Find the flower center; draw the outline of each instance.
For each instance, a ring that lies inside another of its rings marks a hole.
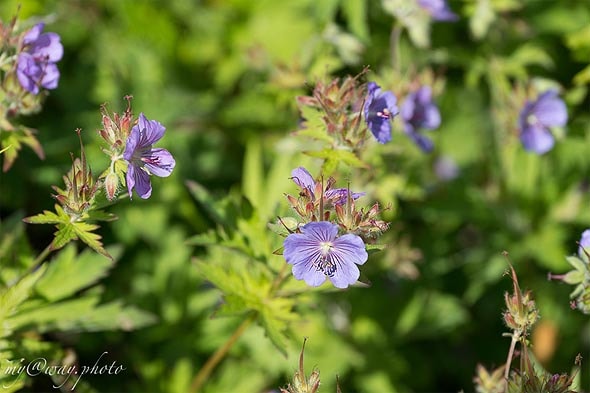
[[[321,252],[324,257],[328,254],[329,254],[330,250],[332,247],[333,246],[331,242],[320,242],[320,248]]]
[[[391,113],[387,108],[385,108],[381,111],[378,111],[376,114],[376,116],[381,118],[384,119],[390,119],[392,114]]]
[[[320,251],[322,255],[317,265],[317,269],[326,275],[331,277],[336,273],[337,267],[330,257],[330,251],[333,246],[332,242],[320,242]]]
[[[535,114],[529,114],[526,119],[527,123],[531,125],[534,125],[538,123],[538,120]]]

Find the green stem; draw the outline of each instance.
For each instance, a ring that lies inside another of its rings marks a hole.
[[[508,381],[510,370],[511,362],[513,358],[514,354],[515,346],[519,339],[519,335],[517,335],[515,331],[511,336],[512,338],[508,355],[506,363],[504,372],[505,388],[505,392],[507,392],[508,388]]]
[[[52,244],[49,244],[37,257],[33,262],[31,267],[27,270],[25,274],[18,278],[18,280],[12,281],[7,287],[11,287],[22,280],[25,277],[29,275],[39,268],[44,262],[44,261],[47,257],[53,250],[52,248]]]
[[[33,271],[37,269],[43,262],[48,255],[53,251],[52,246],[52,244],[49,244],[37,257],[33,263],[33,267],[29,271]]]
[[[211,356],[193,379],[189,392],[192,393],[197,393],[215,368],[227,354],[231,348],[241,336],[252,322],[258,317],[258,313],[251,313],[247,319],[242,322],[222,347],[221,347]],[[275,294],[283,280],[287,277],[286,272],[288,265],[285,263],[271,285],[269,296]]]
[[[239,338],[240,338],[250,324],[256,319],[257,315],[256,313],[252,313],[248,318],[241,323],[224,345],[217,350],[207,361],[194,378],[191,385],[189,392],[194,393],[198,392],[213,370],[220,362]]]
[[[398,23],[395,22],[390,34],[390,48],[392,60],[392,66],[395,70],[399,72],[401,67],[401,61],[400,40],[402,28]]]

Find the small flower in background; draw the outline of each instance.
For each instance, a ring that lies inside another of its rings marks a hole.
[[[39,93],[41,87],[48,89],[56,89],[60,75],[58,68],[55,63],[61,59],[63,55],[63,47],[60,41],[59,35],[55,33],[41,33],[44,27],[44,23],[39,23],[29,30],[24,36],[22,42],[22,51],[18,56],[16,73],[20,84],[23,88],[35,95]]]
[[[433,142],[425,136],[419,133],[419,129],[433,130],[439,127],[441,122],[441,117],[438,108],[432,99],[432,89],[427,86],[423,86],[416,91],[409,93],[402,104],[400,113],[404,128],[405,133],[425,152],[430,152],[433,148]]]
[[[459,168],[456,163],[453,159],[447,156],[444,156],[437,159],[434,164],[434,170],[436,175],[439,180],[445,181],[449,181],[455,179],[459,174]]]
[[[524,107],[520,113],[519,120],[520,138],[525,150],[540,154],[544,154],[553,148],[554,144],[554,138],[550,129],[552,127],[562,127],[566,125],[568,117],[567,110],[564,102],[557,95],[556,90],[549,90],[542,94],[533,102],[527,101]]]
[[[417,0],[419,6],[427,11],[431,16],[433,20],[438,21],[455,21],[459,19],[458,15],[453,12],[452,11],[445,0]]]
[[[328,278],[336,288],[346,288],[358,280],[360,272],[356,264],[361,265],[367,261],[368,257],[363,240],[359,236],[352,234],[346,234],[338,237],[338,226],[326,221],[311,222],[301,227],[301,233],[290,234],[284,241],[284,255],[286,262],[293,265],[293,274],[296,279],[303,280],[310,286],[320,286]]]
[[[586,229],[582,234],[579,243],[578,254],[582,259],[586,261],[588,257],[586,255],[584,251],[584,250],[588,253],[590,253],[590,229]]]
[[[369,82],[367,86],[368,94],[364,107],[364,111],[365,119],[369,128],[379,143],[384,144],[392,139],[391,131],[392,131],[391,121],[398,113],[397,100],[394,94],[390,91],[382,92],[380,87],[375,82]]]
[[[127,141],[123,157],[129,163],[126,176],[126,180],[130,198],[134,187],[141,198],[146,199],[150,197],[152,188],[149,176],[153,174],[160,177],[166,177],[170,175],[175,165],[175,161],[171,154],[165,149],[159,148],[153,148],[152,145],[163,137],[166,128],[156,120],[149,120],[140,112],[138,122],[132,129]]]

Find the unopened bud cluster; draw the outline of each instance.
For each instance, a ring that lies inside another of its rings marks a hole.
[[[287,388],[281,388],[280,391],[282,393],[314,393],[318,392],[320,384],[320,374],[318,370],[314,369],[311,374],[309,378],[306,378],[304,368],[304,359],[305,339],[303,345],[300,355],[299,360],[299,369],[295,372],[292,383],[288,384]]]
[[[342,232],[354,234],[359,236],[366,241],[375,239],[390,227],[388,223],[378,218],[381,211],[379,204],[375,203],[368,209],[357,207],[356,200],[366,194],[362,192],[353,192],[346,188],[335,188],[336,181],[332,176],[325,180],[321,179],[315,180],[305,168],[299,167],[292,171],[292,179],[300,188],[297,196],[287,194],[286,197],[291,207],[298,215],[298,226],[317,221],[333,221],[338,225]]]
[[[532,298],[532,293],[530,290],[523,293],[520,289],[514,269],[511,269],[512,273],[513,287],[513,293],[511,294],[506,292],[504,296],[507,310],[503,313],[503,318],[508,328],[509,328],[518,336],[523,337],[527,335],[531,328],[536,322],[540,316],[534,300]]]
[[[74,158],[72,155],[72,167],[63,178],[66,189],[61,189],[55,186],[51,186],[56,193],[53,196],[59,203],[67,214],[70,216],[72,221],[76,221],[83,217],[86,212],[91,208],[98,190],[101,184],[100,182],[95,182],[92,176],[92,172],[87,162],[83,144],[80,135],[80,130],[76,130],[80,141],[81,151],[80,158]]]

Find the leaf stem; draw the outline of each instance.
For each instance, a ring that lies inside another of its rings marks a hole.
[[[12,281],[8,286],[9,288],[13,286],[19,282],[25,277],[29,275],[39,268],[44,262],[48,255],[53,251],[52,247],[52,243],[50,243],[36,258],[33,262],[30,268],[20,277],[16,280]]]
[[[48,255],[53,251],[52,247],[52,243],[50,243],[37,257],[33,262],[33,266],[30,270],[30,271],[34,271],[35,270],[40,266]]]
[[[250,324],[256,319],[257,315],[256,313],[251,313],[249,317],[242,322],[223,346],[218,349],[207,361],[194,378],[191,385],[189,392],[194,393],[198,392],[213,370],[217,365],[225,356],[238,339],[240,338]]]

